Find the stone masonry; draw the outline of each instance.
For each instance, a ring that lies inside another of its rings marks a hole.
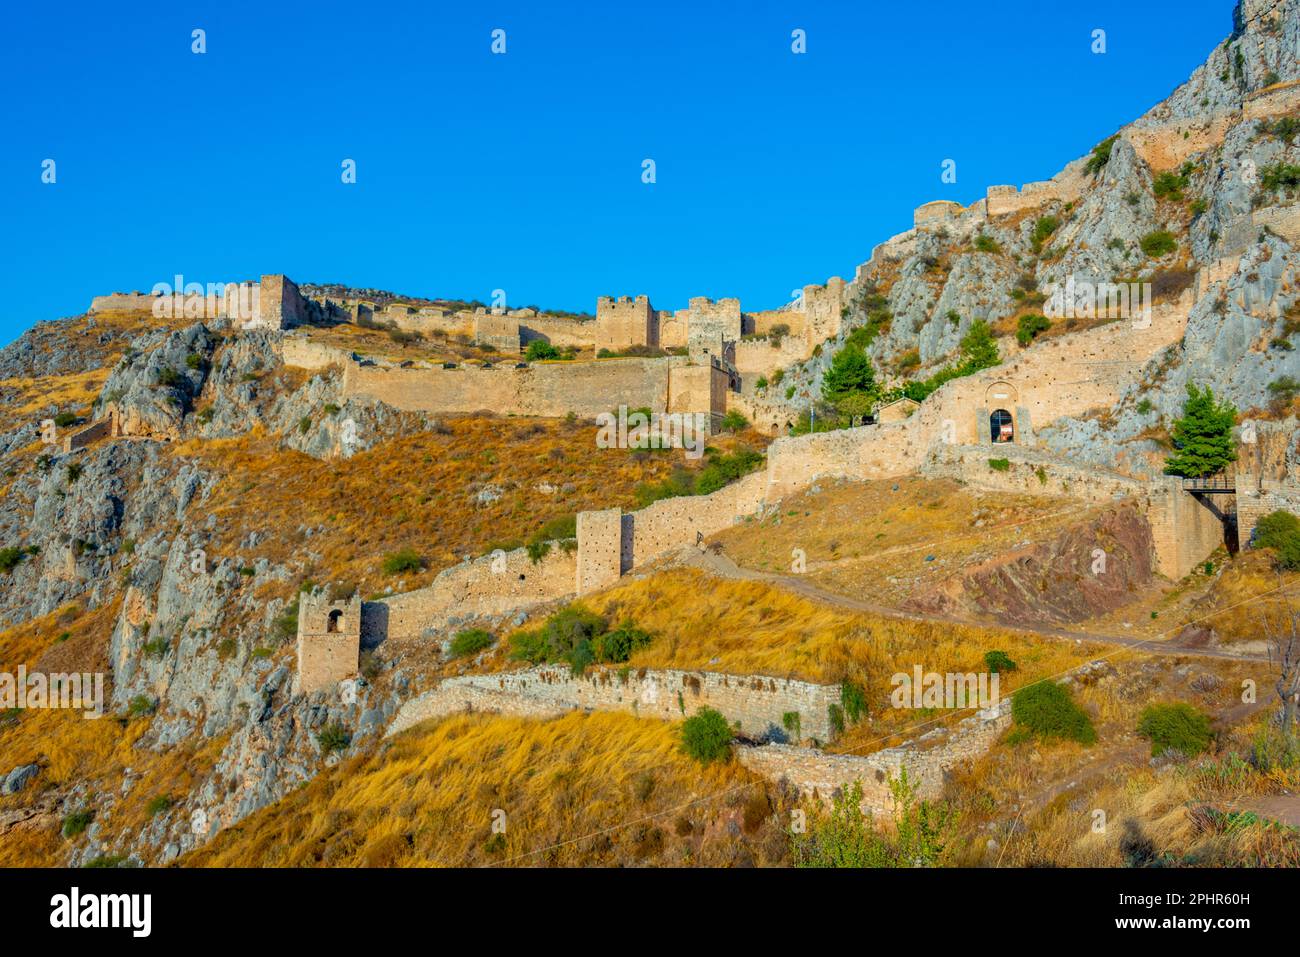
[[[357,676],[359,662],[362,603],[357,595],[346,601],[331,602],[324,596],[315,596],[305,593],[300,595],[297,636],[297,654],[298,662],[297,691],[309,694],[343,680]]]
[[[396,716],[387,734],[394,734],[426,719],[464,711],[486,711],[526,716],[551,716],[573,710],[613,710],[666,720],[680,720],[707,706],[718,710],[744,735],[785,740],[797,726],[799,736],[821,740],[830,739],[829,707],[840,701],[840,687],[758,675],[733,675],[702,671],[594,668],[575,678],[567,665],[543,665],[526,670],[449,678],[435,689],[408,702]]]

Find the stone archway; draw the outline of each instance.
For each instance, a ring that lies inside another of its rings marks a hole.
[[[996,381],[990,385],[986,391],[985,402],[985,407],[991,409],[1015,409],[1019,404],[1019,394],[1015,386],[1005,381]]]

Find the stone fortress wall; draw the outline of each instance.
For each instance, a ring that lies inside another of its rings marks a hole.
[[[655,412],[706,413],[711,423],[725,414],[729,371],[718,362],[675,356],[659,358],[623,358],[530,363],[522,369],[503,363],[489,368],[463,364],[454,368],[382,365],[295,347],[285,351],[285,362],[306,362],[317,368],[341,359],[344,368],[343,395],[373,398],[400,410],[436,413],[465,413],[486,410],[501,414],[561,417],[571,413],[588,418],[618,409],[621,404],[630,409],[648,408]]]
[[[118,293],[94,297],[87,313],[94,315],[109,312],[148,313],[178,318],[211,319],[227,318],[246,329],[287,329],[314,321],[321,315],[320,307],[302,297],[296,284],[283,274],[262,275],[258,282],[224,284],[224,289],[214,289],[210,296],[205,285],[203,293],[173,292],[169,294],[157,295],[138,292]]]
[[[1241,109],[1208,116],[1173,118],[1143,117],[1120,130],[1118,135],[1127,140],[1145,163],[1156,172],[1176,168],[1189,158],[1221,143],[1228,129],[1246,119],[1264,119],[1293,113],[1300,108],[1300,80],[1279,83],[1247,95]],[[1053,202],[1079,201],[1088,177],[1084,170],[1086,157],[1073,162],[1051,180],[1027,183],[1018,190],[1012,185],[988,186],[985,198],[965,207],[951,200],[935,200],[914,208],[912,229],[891,238],[873,249],[872,260],[908,255],[919,230],[948,227],[977,229],[988,219],[1037,210]],[[1293,207],[1271,207],[1254,212],[1241,227],[1239,241],[1222,243],[1224,251],[1241,250],[1266,225],[1293,242],[1300,242],[1300,213]]]
[[[392,735],[427,719],[467,711],[482,711],[530,717],[549,717],[575,710],[629,712],[641,717],[676,720],[693,715],[704,706],[721,712],[742,734],[784,740],[792,733],[786,726],[797,727],[799,736],[824,741],[831,737],[830,706],[840,702],[840,685],[821,685],[786,678],[666,669],[591,668],[575,677],[567,665],[542,665],[527,670],[460,676],[443,680],[438,687],[408,702],[399,710],[386,734]]]
[[[930,801],[942,797],[945,774],[955,766],[982,756],[1011,724],[1011,699],[1004,699],[996,705],[958,722],[953,728],[937,727],[902,745],[863,755],[828,753],[815,748],[776,743],[757,746],[737,746],[736,755],[741,764],[772,782],[783,780],[797,788],[803,798],[828,802],[837,792],[849,789],[856,781],[862,786],[861,810],[890,819],[895,808],[889,784],[906,770],[909,783],[917,785],[917,796]]]

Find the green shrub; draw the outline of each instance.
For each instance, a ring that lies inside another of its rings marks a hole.
[[[22,562],[26,554],[24,550],[20,548],[11,546],[0,549],[0,572],[7,573],[11,572],[16,566]]]
[[[620,663],[628,661],[635,652],[651,643],[652,637],[649,633],[634,626],[633,622],[627,621],[614,630],[595,636],[592,641],[592,650],[596,661],[603,663]]]
[[[792,861],[797,868],[875,868],[936,867],[948,862],[957,844],[958,813],[947,801],[933,802],[918,799],[919,786],[909,780],[905,767],[898,777],[888,780],[895,810],[892,819],[893,827],[878,828],[871,815],[862,813],[863,788],[858,780],[832,797],[830,812],[814,814],[806,833],[790,833]]]
[[[1028,346],[1038,334],[1050,328],[1051,322],[1047,317],[1039,314],[1025,314],[1018,319],[1016,338],[1022,347]]]
[[[61,412],[56,415],[53,420],[56,426],[61,428],[65,428],[74,424],[78,421],[78,417],[75,413],[67,412]]]
[[[64,838],[72,838],[84,832],[94,818],[94,812],[86,809],[80,809],[65,816],[62,822],[62,834]]]
[[[1096,741],[1096,732],[1088,715],[1075,703],[1068,690],[1052,681],[1043,680],[1020,689],[1012,698],[1012,714],[1015,724],[1026,731],[1046,739],[1066,739],[1089,745]]]
[[[146,806],[146,812],[152,817],[165,812],[171,808],[175,802],[169,795],[159,795],[149,800]]]
[[[419,572],[424,566],[424,561],[419,554],[412,549],[406,548],[385,556],[382,562],[382,570],[387,575],[393,575],[408,572]]]
[[[322,729],[316,736],[317,741],[323,753],[327,754],[345,749],[350,743],[351,737],[343,726],[336,722]]]
[[[1153,182],[1153,193],[1159,199],[1166,199],[1177,202],[1182,200],[1183,196],[1182,190],[1188,185],[1187,179],[1172,171],[1165,171],[1156,176]]]
[[[576,675],[596,659],[592,642],[608,630],[606,619],[577,602],[551,615],[540,629],[529,632],[525,631],[517,632],[510,639],[510,657],[533,663],[567,661]]]
[[[302,416],[299,422],[299,430],[301,434],[306,434],[310,429],[312,424],[312,420],[310,416]]]
[[[838,704],[833,703],[828,706],[828,723],[831,729],[834,734],[842,734],[845,728],[844,714],[842,706]]]
[[[1010,465],[1010,461],[1005,458],[989,458],[988,463],[990,469],[1000,472],[1008,472]]]
[[[1300,187],[1300,165],[1294,165],[1281,162],[1263,168],[1260,184],[1263,189],[1267,191],[1273,192]]]
[[[527,361],[553,360],[562,358],[562,352],[543,339],[534,339],[529,344],[525,353],[525,357]]]
[[[868,709],[866,693],[862,685],[852,679],[847,679],[841,683],[841,702],[844,716],[849,724],[856,724],[862,717],[866,716]]]
[[[1285,569],[1300,570],[1300,518],[1291,513],[1279,510],[1262,517],[1257,524],[1254,537],[1255,544],[1259,547],[1271,548],[1276,551],[1278,564]]]
[[[165,387],[173,387],[179,384],[181,380],[180,374],[175,370],[169,367],[164,367],[158,371],[158,384]]]
[[[1109,161],[1113,146],[1118,138],[1118,134],[1108,138],[1093,148],[1085,167],[1086,172],[1095,175],[1101,171]]]
[[[1141,713],[1137,727],[1137,734],[1152,741],[1152,756],[1156,756],[1168,750],[1178,751],[1189,757],[1209,749],[1213,737],[1208,716],[1189,704],[1179,703],[1158,703],[1147,706]]]
[[[1054,216],[1042,216],[1036,220],[1030,236],[1031,245],[1035,253],[1040,252],[1044,243],[1059,227],[1059,220]]]
[[[1177,248],[1178,244],[1174,236],[1166,230],[1156,230],[1143,236],[1140,241],[1140,247],[1146,256],[1153,259],[1160,258],[1172,252]]]
[[[736,410],[729,410],[722,419],[720,425],[721,430],[725,432],[739,432],[744,430],[749,427],[749,422],[743,414]]]
[[[992,650],[985,653],[984,660],[986,667],[990,673],[1000,674],[1017,670],[1017,664],[1002,650]]]
[[[1282,376],[1270,383],[1267,387],[1270,397],[1270,408],[1279,414],[1285,411],[1300,393],[1300,381],[1290,376]]]
[[[1001,251],[1001,247],[991,236],[981,233],[975,237],[973,245],[975,250],[981,252],[996,253]]]
[[[128,705],[128,715],[131,717],[139,717],[151,715],[156,711],[157,706],[157,702],[145,695],[136,695],[129,700]]]
[[[731,742],[733,733],[724,716],[713,708],[701,707],[695,715],[683,721],[681,732],[683,748],[688,755],[703,764],[728,761],[731,755]]]
[[[462,657],[477,653],[491,646],[495,640],[492,634],[482,629],[467,629],[457,633],[450,643],[450,652],[453,657]]]
[[[186,364],[189,369],[196,370],[202,366],[203,360],[201,355],[197,353],[189,353],[186,358]]]

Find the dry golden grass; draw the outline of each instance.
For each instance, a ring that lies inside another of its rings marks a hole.
[[[222,477],[204,508],[219,517],[217,550],[233,553],[249,531],[278,530],[246,558],[263,557],[284,562],[308,549],[321,557],[305,576],[358,583],[364,596],[401,582],[404,590],[427,584],[437,571],[500,546],[518,547],[547,522],[587,509],[616,506],[635,507],[635,485],[662,479],[682,460],[679,455],[595,448],[593,427],[541,419],[469,417],[443,420],[442,429],[395,439],[346,459],[321,462],[256,435],[230,440],[183,443],[171,451]],[[384,556],[407,547],[425,560],[425,571],[387,577],[381,567]],[[497,486],[502,493],[496,501],[479,504],[473,496],[488,486]],[[297,531],[300,525],[322,529],[309,537]]]
[[[987,650],[1003,650],[1017,662],[1019,670],[1003,679],[1002,694],[1037,678],[1060,674],[1104,652],[1103,646],[1055,640],[1000,628],[892,620],[822,604],[765,583],[715,579],[695,570],[674,570],[624,584],[589,600],[587,604],[613,621],[631,620],[654,635],[654,642],[631,658],[631,667],[699,669],[740,674],[755,673],[825,683],[854,679],[864,686],[873,720],[850,727],[831,749],[866,753],[898,742],[894,735],[921,723],[964,716],[890,707],[891,677],[899,672],[910,674],[918,663],[925,672],[979,673],[987,670],[982,657]]]
[[[1240,553],[1215,576],[1207,592],[1188,608],[1185,620],[1213,629],[1222,643],[1264,642],[1268,637],[1263,623],[1300,606],[1300,572],[1290,572],[1276,568],[1274,554],[1268,550],[1248,550]]]
[[[763,785],[735,763],[701,768],[680,751],[674,725],[610,712],[538,721],[501,717],[463,716],[417,726],[368,755],[355,757],[226,831],[179,862],[183,866],[535,866],[729,863],[739,844],[772,845],[778,858],[785,849],[777,824],[752,812],[740,838],[727,837],[725,822],[745,813],[737,805],[746,800],[766,802]],[[493,837],[493,810],[505,811],[505,834]],[[751,859],[770,863],[758,846],[748,848]]]
[[[1254,796],[1272,794],[1283,788],[1293,795],[1300,784],[1300,768],[1259,770],[1242,759],[1236,750],[1225,747],[1220,752],[1157,770],[1145,764],[1146,750],[1134,760],[1112,763],[1023,818],[1024,830],[1006,839],[1006,846],[993,856],[1001,866],[1081,866],[1106,867],[1170,865],[1300,867],[1300,831],[1263,816],[1241,816]],[[1239,750],[1247,737],[1264,733],[1264,720],[1257,720],[1231,740]],[[1104,830],[1094,830],[1095,809],[1105,812]]]
[[[88,720],[80,710],[28,709],[0,717],[0,754],[5,768],[34,762],[42,767],[33,789],[0,799],[0,812],[41,802],[43,795],[78,785],[88,785],[93,793],[117,794],[127,766],[138,776],[137,786],[111,807],[102,802],[90,802],[106,838],[139,828],[145,822],[148,799],[165,792],[178,797],[208,774],[226,739],[205,740],[197,752],[183,745],[158,752],[137,746],[151,724],[147,718],[120,720],[107,711],[107,699],[113,690],[106,652],[120,602],[115,601],[85,613],[74,604],[0,633],[0,670],[14,673],[20,664],[43,673],[81,671],[105,673],[105,716]],[[0,841],[0,866],[48,866],[62,861],[58,816],[10,831]],[[78,809],[65,806],[62,814]]]
[[[807,579],[826,590],[898,607],[918,589],[927,588],[965,566],[1007,554],[1021,542],[1044,540],[1066,527],[1098,515],[1103,509],[1060,498],[987,492],[961,487],[949,480],[908,479],[832,484],[819,493],[804,492],[782,503],[781,510],[763,521],[738,525],[716,536],[728,556],[743,567],[789,574],[795,548],[805,553]]]

